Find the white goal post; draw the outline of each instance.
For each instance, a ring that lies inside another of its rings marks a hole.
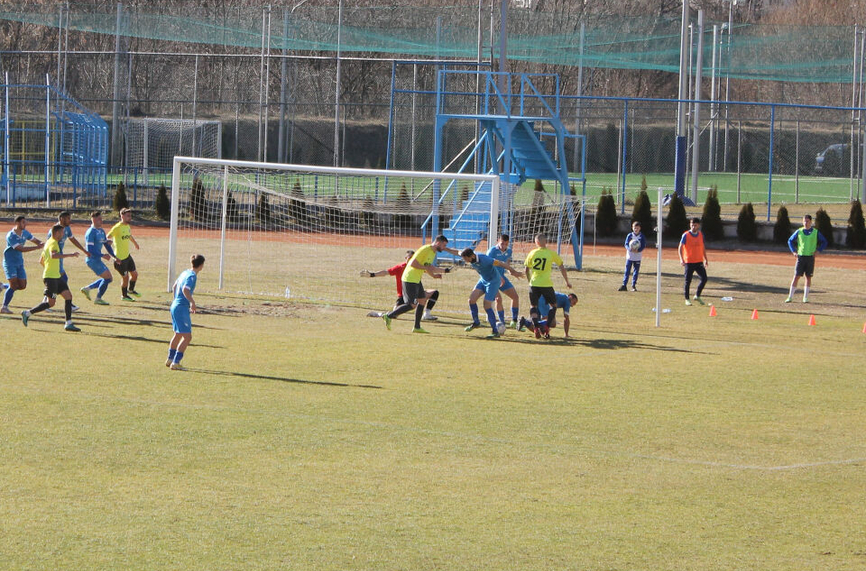
[[[197,291],[251,297],[285,298],[387,310],[396,300],[396,278],[362,279],[403,262],[408,249],[415,250],[441,232],[450,238],[449,246],[459,249],[469,246],[482,253],[495,243],[500,230],[512,235],[514,267],[520,268],[537,232],[548,234],[552,248],[558,248],[566,260],[573,230],[568,225],[579,219],[580,198],[555,192],[540,192],[502,182],[496,175],[486,175],[343,168],[180,157],[174,158],[171,199],[171,220],[167,282],[168,289],[193,254],[204,254],[207,268],[198,276]],[[452,272],[440,280],[425,275],[424,287],[441,291],[439,310],[464,313],[467,308],[466,299],[479,276],[472,270]],[[459,259],[440,253],[438,264],[460,264]]]

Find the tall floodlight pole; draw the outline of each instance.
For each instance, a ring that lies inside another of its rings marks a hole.
[[[687,89],[687,65],[689,10],[688,0],[684,0],[682,9],[680,53],[677,117],[677,130],[675,160],[675,193],[684,196],[685,188],[686,154],[686,142],[687,130],[686,119],[687,109],[686,105]]]
[[[501,0],[500,21],[500,43],[499,66],[499,70],[503,73],[507,71],[507,14],[508,0]]]
[[[475,85],[475,93],[480,95],[481,81],[481,69],[483,45],[483,39],[482,35],[483,29],[482,21],[483,13],[483,0],[478,0],[477,25],[477,59]],[[475,114],[480,116],[481,106],[481,99],[479,95],[475,96]],[[477,145],[480,136],[480,122],[476,120],[474,136]],[[481,170],[481,165],[476,153],[474,161],[474,171],[477,175]]]
[[[694,104],[693,124],[692,171],[691,199],[694,204],[697,204],[699,162],[700,152],[700,106],[702,77],[704,20],[703,10],[698,10],[697,38],[697,56],[696,60]]]
[[[501,0],[500,11],[500,15],[499,70],[500,74],[505,74],[508,70],[507,65],[507,12],[508,0]],[[504,95],[507,84],[506,76],[500,75],[499,88],[501,93]],[[508,109],[504,111],[508,114]]]
[[[719,28],[718,25],[713,24],[713,40],[711,64],[711,83],[710,106],[710,131],[708,168],[711,172],[715,170],[715,147],[717,110],[716,97],[717,56]]]
[[[111,150],[111,163],[116,166],[120,163],[120,145],[121,141],[120,136],[119,118],[120,110],[120,76],[121,39],[122,17],[123,12],[122,3],[118,2],[117,6],[115,48],[113,98],[112,109]]]
[[[737,5],[739,0],[726,0],[729,4],[729,11],[727,27],[727,49],[725,88],[725,107],[724,111],[725,127],[724,143],[723,162],[723,170],[727,169],[728,146],[729,124],[728,116],[730,96],[729,93],[729,79],[732,62],[732,23],[733,7]]]
[[[281,52],[282,56],[280,70],[280,99],[279,112],[278,135],[278,143],[277,162],[285,162],[285,132],[287,73],[287,43],[290,13],[288,9],[283,8],[283,33],[282,38],[283,46]]]
[[[340,166],[339,147],[340,111],[341,77],[341,41],[343,0],[340,0],[338,7],[337,45],[336,52],[336,76],[335,99],[335,119],[334,142],[334,167]]]

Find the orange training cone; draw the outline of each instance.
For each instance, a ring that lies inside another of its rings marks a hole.
[[[816,324],[815,316],[814,315],[810,315],[810,317],[808,323],[809,326],[815,326]]]
[[[758,310],[756,309],[754,309],[752,313],[751,318],[753,320],[758,320]]]
[[[716,309],[714,305],[710,305],[710,309],[709,314],[710,317],[715,317],[717,314]]]
[[[864,325],[863,330],[862,330],[865,335],[866,333],[866,323],[864,323]]]

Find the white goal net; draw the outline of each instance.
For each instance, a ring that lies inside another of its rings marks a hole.
[[[483,221],[471,240],[452,236],[449,245],[458,248],[472,246],[485,253],[501,229],[516,228],[515,267],[521,267],[524,254],[530,249],[533,230],[544,227],[556,243],[556,226],[576,211],[574,202],[550,200],[514,206],[520,195],[515,187],[501,184],[496,176],[320,167],[177,157],[174,162],[168,273],[169,287],[194,253],[204,254],[208,263],[199,278],[197,291],[284,298],[349,305],[373,309],[390,309],[396,297],[396,278],[387,276],[372,280],[364,271],[377,272],[403,263],[407,249],[415,250],[440,233],[449,234],[456,219],[468,216],[466,204],[485,194],[488,198],[474,215]],[[424,285],[441,291],[439,310],[465,312],[467,296],[479,277],[472,269],[461,269],[437,280],[425,275]],[[440,266],[457,262],[451,255],[439,254]]]
[[[207,158],[221,158],[222,138],[222,124],[218,121],[209,121],[159,118],[128,119],[125,127],[126,165],[131,172],[143,178],[145,185],[149,184],[152,175],[168,175],[171,171],[174,157],[180,155]]]

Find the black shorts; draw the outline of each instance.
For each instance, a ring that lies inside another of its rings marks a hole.
[[[426,294],[421,283],[404,282],[402,283],[403,289],[403,301],[407,304],[415,304],[420,298],[424,298]]]
[[[545,287],[531,286],[529,291],[530,303],[531,307],[537,307],[539,299],[543,297],[551,308],[556,308],[556,296],[554,287]]]
[[[69,290],[66,281],[61,278],[44,278],[43,280],[45,287],[44,292],[44,296],[50,298],[54,298],[64,292]]]
[[[121,275],[125,275],[131,272],[136,271],[135,263],[131,255],[126,258],[122,260],[114,262],[114,267]]]
[[[798,256],[798,257],[795,269],[795,275],[800,276],[804,275],[810,278],[813,276],[815,259],[813,255],[811,256]]]

